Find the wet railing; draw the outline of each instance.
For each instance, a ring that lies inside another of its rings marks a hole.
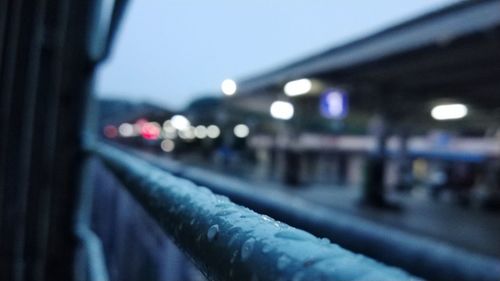
[[[233,179],[216,177],[210,172],[199,168],[168,161],[155,157],[147,157],[149,162],[179,177],[187,179],[199,185],[206,186],[218,194],[227,196],[236,203],[242,205],[318,236],[326,237],[349,250],[371,257],[377,260],[403,269],[417,276],[430,280],[464,281],[487,280],[500,280],[500,259],[469,251],[444,242],[379,224],[375,222],[334,210],[324,208],[310,204],[305,204],[303,200],[295,200],[289,196],[272,196],[256,192],[252,186]],[[139,153],[143,158],[148,155]]]
[[[190,181],[177,177],[138,157],[107,144],[100,143],[94,146],[90,151],[102,159],[127,188],[132,195],[158,224],[193,261],[209,279],[218,280],[419,280],[397,268],[387,266],[371,259],[344,249],[326,239],[320,239],[304,231],[292,227],[232,202],[225,196],[217,195],[207,188],[198,186]]]

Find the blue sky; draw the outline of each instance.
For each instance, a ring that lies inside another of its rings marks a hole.
[[[243,79],[314,53],[371,33],[418,15],[449,4],[456,0],[265,0],[237,1],[233,0],[132,0],[117,35],[112,55],[100,68],[96,86],[97,93],[103,97],[120,97],[157,103],[173,109],[180,109],[197,97],[210,93],[218,94],[221,80],[226,78]]]

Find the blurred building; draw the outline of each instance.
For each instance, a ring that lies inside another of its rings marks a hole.
[[[269,72],[236,82],[238,90],[224,99],[227,112],[261,117],[244,120],[252,126],[248,143],[261,161],[260,165],[271,169],[271,175],[293,185],[309,181],[327,180],[348,185],[369,185],[378,189],[375,193],[380,195],[385,186],[406,189],[423,181],[429,186],[454,185],[454,189],[470,190],[482,181],[488,192],[498,192],[497,168],[500,154],[500,84],[500,27],[499,4],[495,1],[465,1],[416,18],[368,36],[299,60]]]

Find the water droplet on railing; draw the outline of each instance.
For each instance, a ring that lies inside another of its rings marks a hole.
[[[220,195],[216,195],[217,200],[223,202],[230,202],[229,198],[226,196]]]
[[[331,243],[329,239],[327,238],[321,238],[320,241],[321,244],[326,245],[330,244]]]
[[[212,192],[207,188],[203,186],[199,186],[198,189],[200,193],[207,194],[212,194]]]
[[[216,223],[216,225],[213,225],[208,229],[207,236],[208,241],[210,241],[214,240],[217,235],[219,231],[219,227]]]
[[[293,240],[299,241],[303,241],[312,238],[314,238],[314,236],[304,232],[294,231],[284,230],[286,231],[281,231],[275,234],[275,237]]]
[[[277,267],[279,270],[283,270],[284,269],[290,264],[291,260],[286,256],[281,256],[280,258],[279,256],[277,263]]]
[[[266,221],[273,222],[274,220],[270,217],[266,215],[262,215],[261,218]]]
[[[217,212],[216,215],[220,216],[224,216],[235,213],[237,211],[233,210],[222,210],[224,211]]]
[[[268,253],[272,250],[272,246],[268,244],[264,245],[262,248],[262,252],[264,253]]]
[[[215,205],[215,207],[220,208],[227,208],[232,206],[232,204],[226,202],[224,203],[219,203]]]
[[[255,239],[253,238],[251,238],[244,242],[241,248],[241,257],[242,261],[244,261],[248,259],[251,255],[253,251],[255,244]]]

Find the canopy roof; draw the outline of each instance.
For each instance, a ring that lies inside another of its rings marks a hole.
[[[398,116],[405,115],[414,117],[434,104],[447,100],[464,102],[471,106],[479,121],[483,117],[500,116],[500,0],[479,0],[461,2],[408,21],[366,37],[325,51],[297,61],[279,68],[239,82],[237,103],[244,102],[245,106],[255,109],[261,108],[267,110],[269,102],[282,92],[283,85],[290,80],[305,78],[319,79],[327,85],[344,87],[349,90],[351,103],[361,110],[370,110],[381,111]]]

